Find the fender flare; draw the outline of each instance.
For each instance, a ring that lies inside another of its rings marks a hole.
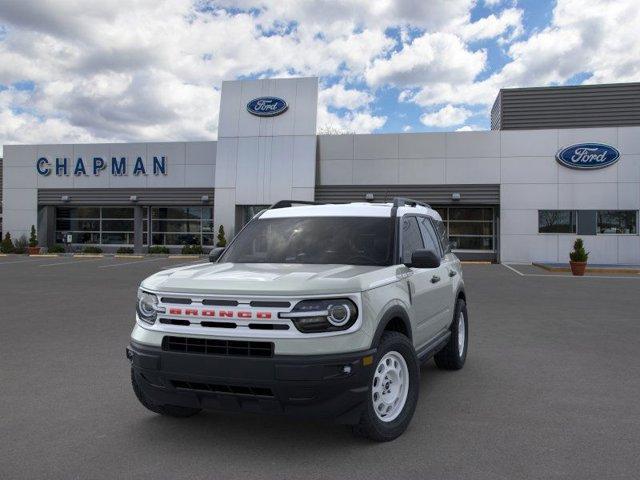
[[[391,320],[398,317],[402,322],[410,340],[412,340],[412,329],[409,315],[403,307],[399,305],[393,305],[386,311],[379,322],[375,332],[371,346],[371,348],[375,348],[378,345],[384,331]]]

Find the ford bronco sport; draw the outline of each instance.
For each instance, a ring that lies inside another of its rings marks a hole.
[[[188,417],[203,409],[232,410],[332,419],[351,425],[355,433],[380,441],[393,440],[407,428],[418,402],[420,364],[432,357],[440,369],[458,370],[466,363],[468,337],[468,317],[460,262],[450,250],[444,224],[436,211],[417,201],[398,198],[391,203],[309,204],[284,200],[255,216],[225,249],[214,249],[209,259],[216,263],[195,265],[162,271],[143,280],[138,291],[136,321],[127,350],[134,393],[147,409],[166,416]]]

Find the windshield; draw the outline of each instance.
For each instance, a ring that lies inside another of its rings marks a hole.
[[[229,247],[222,257],[220,262],[249,263],[295,263],[318,264],[375,265],[390,265],[392,260],[392,223],[391,218],[379,217],[305,217],[296,218],[257,219],[249,223]]]

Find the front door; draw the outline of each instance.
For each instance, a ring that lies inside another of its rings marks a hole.
[[[416,346],[420,347],[436,335],[441,328],[438,324],[441,319],[443,307],[443,286],[448,278],[442,266],[434,269],[410,268],[407,277],[408,286],[411,293],[411,305],[413,317],[413,333]],[[418,224],[418,217],[408,214],[401,219],[401,251],[402,263],[406,264],[410,263],[412,254],[415,250],[425,248],[425,243]]]

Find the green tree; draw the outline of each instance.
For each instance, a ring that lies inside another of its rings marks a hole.
[[[5,236],[0,245],[0,251],[3,253],[13,253],[14,249],[13,240],[12,242],[11,236],[9,232],[7,232]]]
[[[217,241],[216,246],[219,247],[226,247],[227,243],[227,241],[225,237],[225,233],[223,225],[220,225],[219,228],[217,236]]]
[[[35,226],[33,225],[32,224],[31,228],[29,240],[29,245],[30,247],[34,247],[38,246],[38,241]]]
[[[585,262],[588,260],[589,252],[586,252],[582,238],[577,238],[574,243],[573,250],[570,254],[570,260],[574,262]]]

